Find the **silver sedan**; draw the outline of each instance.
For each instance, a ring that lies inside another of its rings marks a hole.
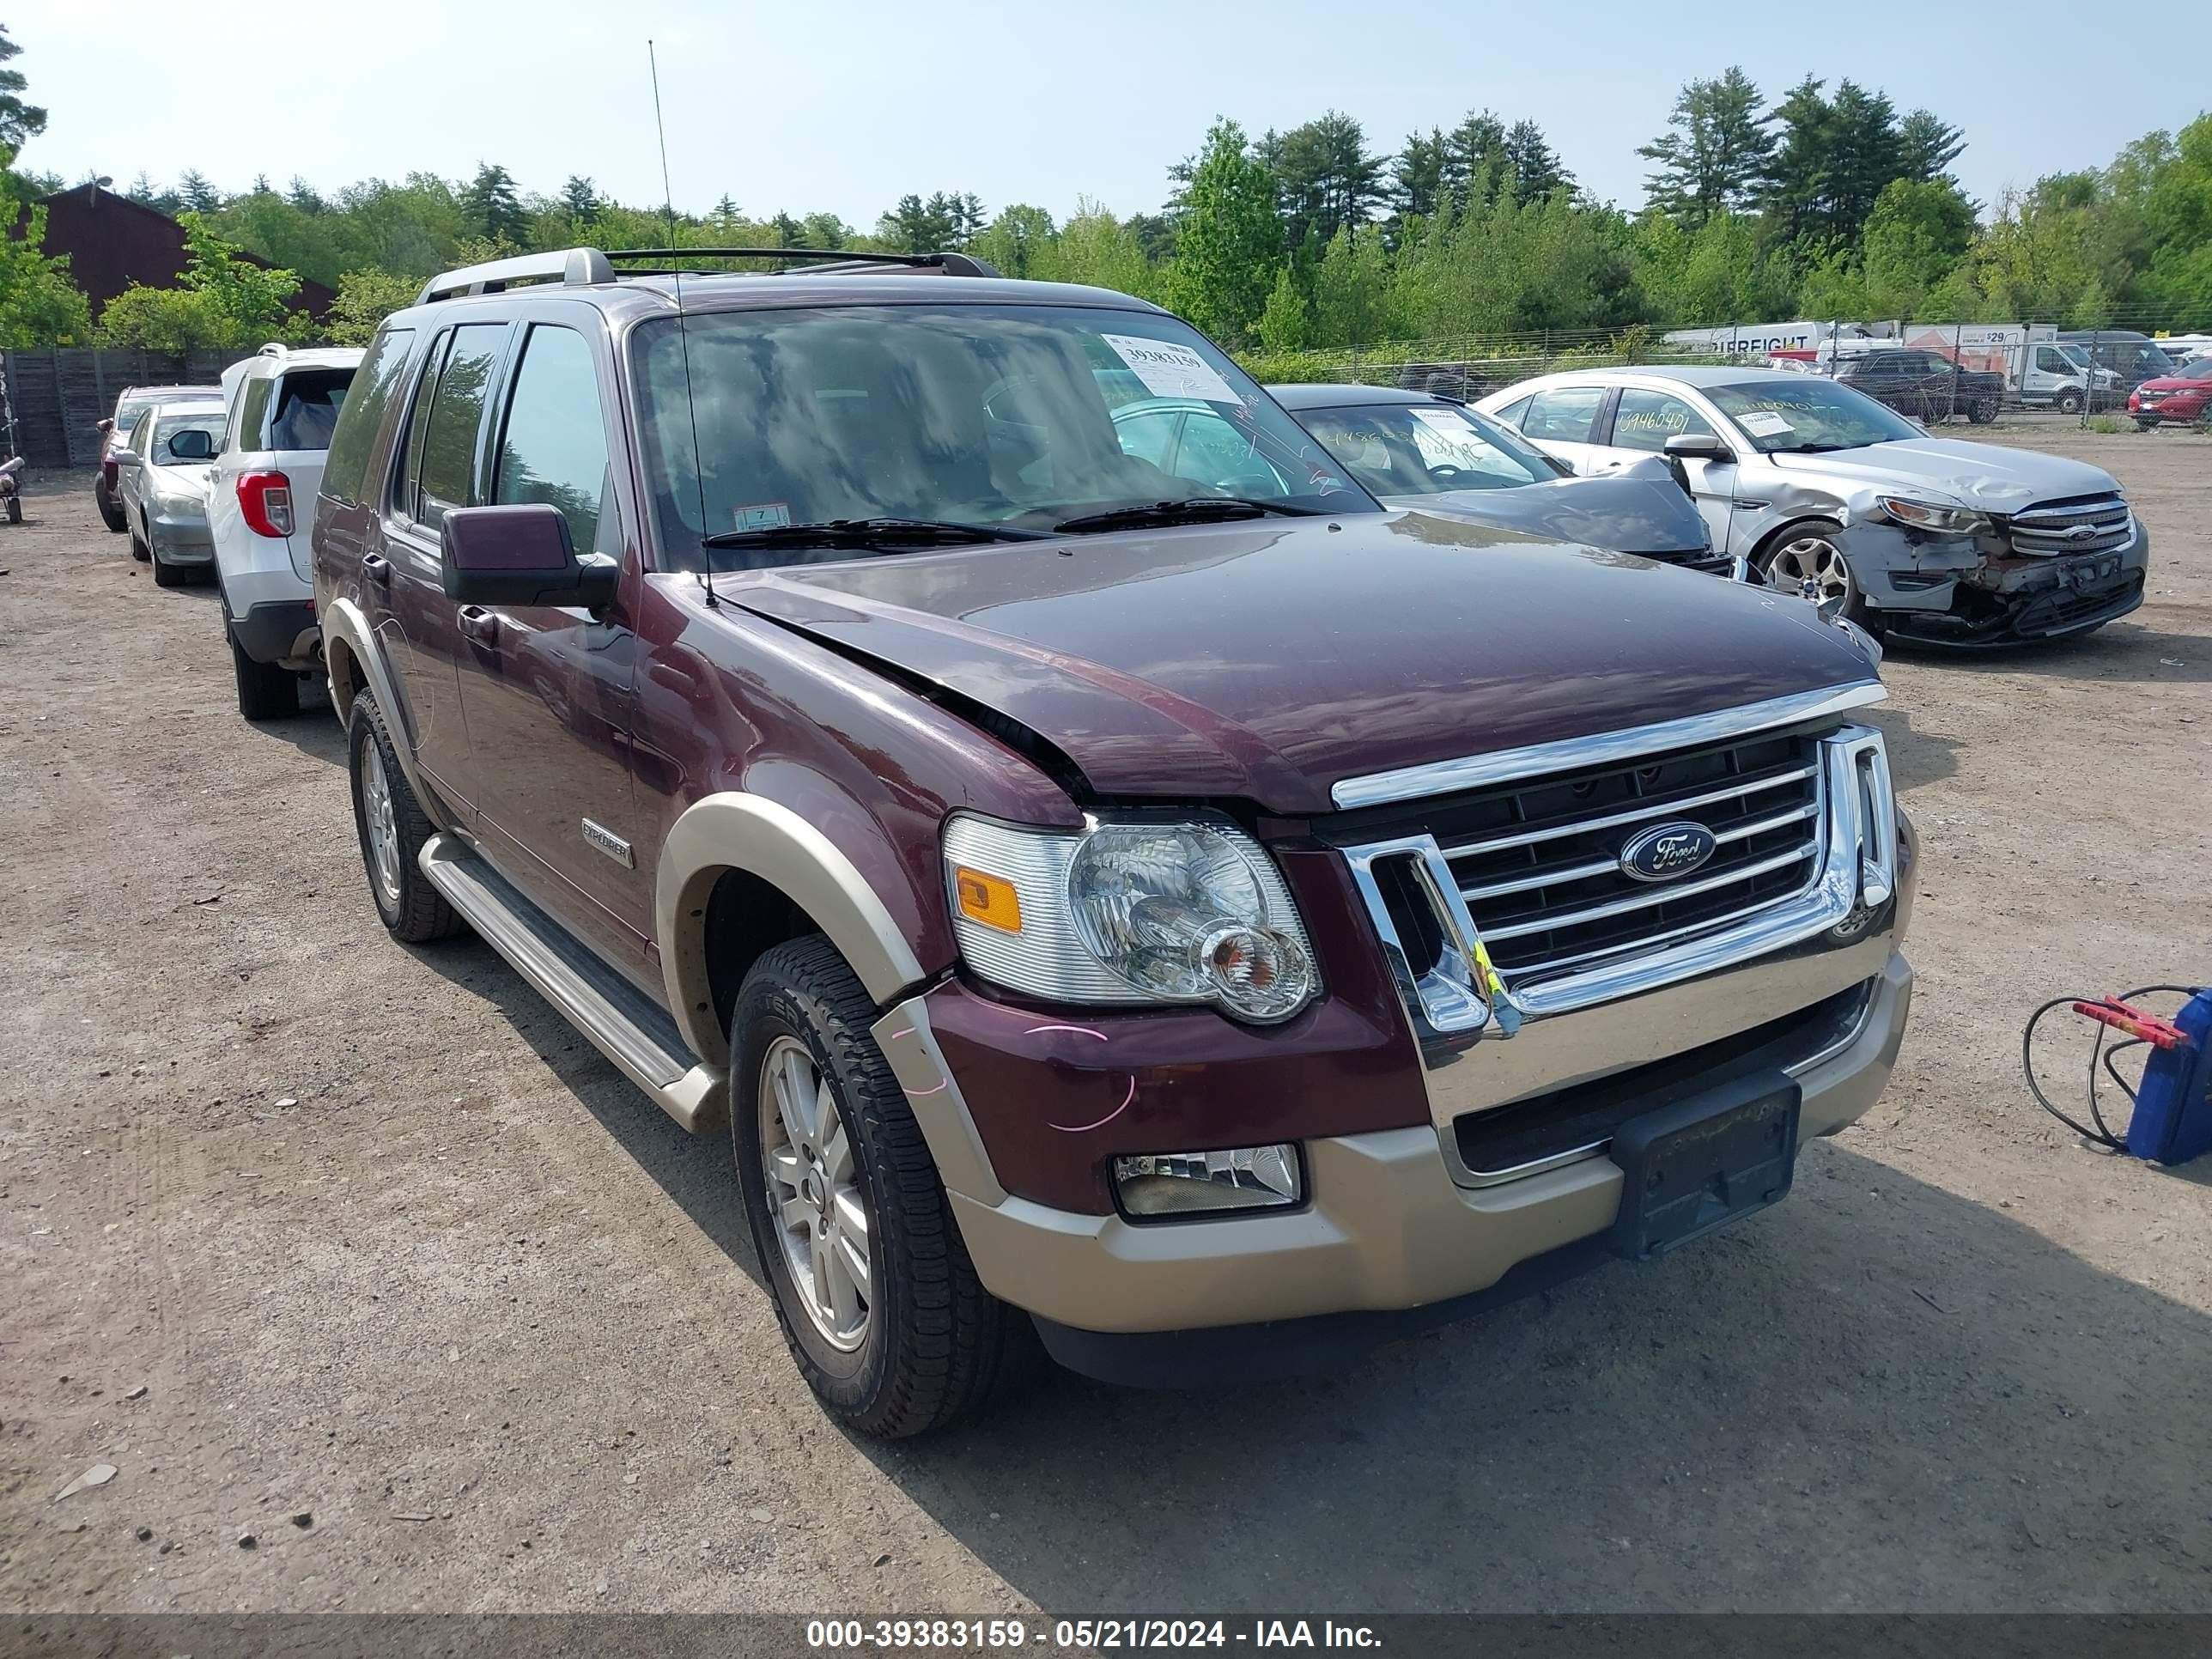
[[[1938,438],[1861,393],[1814,374],[1754,368],[1641,366],[1564,372],[1523,381],[1476,404],[1585,477],[1608,473],[1657,453],[1680,464],[1717,549],[1750,560],[1775,587],[1804,592],[1830,611],[1903,638],[1958,645],[1999,645],[2088,632],[2142,604],[2150,539],[2111,475],[2086,463],[2021,449]]]
[[[226,419],[220,402],[198,401],[161,404],[138,418],[126,447],[118,452],[117,493],[135,558],[151,563],[156,586],[181,586],[194,568],[213,568],[213,545],[209,526],[207,498],[214,458],[222,447]]]

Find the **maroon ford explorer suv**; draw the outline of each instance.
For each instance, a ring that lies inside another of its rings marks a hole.
[[[473,928],[686,1128],[730,1128],[742,1201],[795,1360],[832,1412],[866,1433],[908,1435],[949,1421],[984,1398],[1025,1323],[1061,1363],[1110,1380],[1187,1382],[1312,1364],[1528,1290],[1612,1255],[1648,1259],[1781,1198],[1802,1141],[1850,1123],[1884,1086],[1906,1020],[1915,842],[1893,799],[1882,736],[1856,716],[1883,694],[1866,654],[1809,607],[1632,558],[1379,507],[1215,346],[1152,305],[1096,289],[1005,281],[958,255],[848,261],[768,275],[631,270],[584,249],[451,272],[384,325],[343,407],[315,510],[316,595],[372,896],[394,937],[419,942]],[[1116,407],[1159,397],[1204,401],[1224,420],[1221,478],[1175,476],[1117,436]]]

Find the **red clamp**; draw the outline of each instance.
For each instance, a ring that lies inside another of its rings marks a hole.
[[[2073,1011],[2165,1050],[2189,1045],[2190,1036],[2168,1020],[2113,999],[2097,1001],[2081,1000],[2072,1003]]]

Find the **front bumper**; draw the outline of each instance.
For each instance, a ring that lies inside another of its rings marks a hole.
[[[2000,647],[2055,639],[2094,629],[2136,609],[2142,602],[2150,550],[2150,532],[2136,518],[2130,543],[2100,554],[2040,556],[1994,553],[1976,538],[1911,539],[1903,532],[1869,524],[1854,526],[1844,549],[1861,588],[1893,637],[1920,643],[1960,647]]]
[[[1346,1312],[1393,1313],[1426,1308],[1488,1290],[1516,1267],[1604,1234],[1620,1210],[1621,1170],[1601,1155],[1498,1184],[1471,1188],[1456,1182],[1438,1129],[1425,1126],[1308,1141],[1310,1202],[1298,1211],[1159,1224],[1059,1211],[1012,1195],[993,1205],[955,1192],[951,1200],[971,1259],[987,1289],[1041,1318],[1046,1338],[1097,1369],[1109,1346],[1054,1328],[1097,1335],[1170,1332],[1277,1323]],[[1854,1035],[1798,1070],[1804,1136],[1832,1135],[1865,1113],[1887,1083],[1907,1019],[1913,978],[1904,957],[1891,950],[1870,981]],[[1364,1326],[1371,1342],[1394,1333],[1388,1320]]]
[[[2128,404],[2128,413],[2138,422],[2184,425],[2194,425],[2204,422],[2212,414],[2212,399],[2168,397],[2149,404],[2131,396]]]
[[[212,563],[216,554],[205,515],[155,512],[149,515],[149,526],[153,549],[165,563],[182,565]]]

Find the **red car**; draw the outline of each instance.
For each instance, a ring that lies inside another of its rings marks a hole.
[[[2147,380],[2130,393],[2127,408],[2141,429],[2148,430],[2160,423],[2212,427],[2212,357],[2201,357],[2184,366],[2172,374]]]

